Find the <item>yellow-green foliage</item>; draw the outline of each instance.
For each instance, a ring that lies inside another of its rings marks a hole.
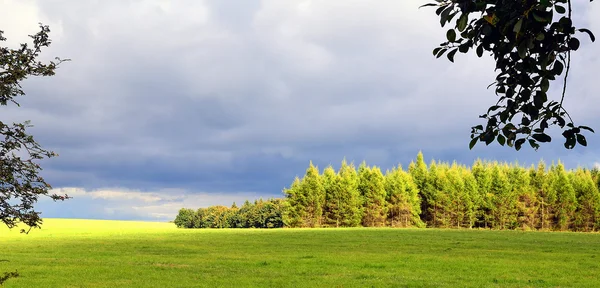
[[[598,189],[599,171],[579,169],[575,171],[566,170],[561,162],[550,165],[549,170],[542,160],[537,167],[524,168],[517,163],[504,163],[476,160],[470,168],[455,162],[451,164],[432,160],[429,165],[425,164],[423,154],[419,152],[417,159],[409,164],[407,173],[399,166],[383,174],[378,166],[368,166],[364,161],[357,169],[344,160],[338,172],[330,165],[320,175],[318,168],[311,163],[303,178],[296,177],[289,189],[284,189],[285,199],[274,207],[272,215],[282,215],[273,227],[351,227],[360,225],[370,227],[384,226],[458,228],[475,228],[578,231],[596,231],[600,229],[600,193]],[[197,227],[241,227],[233,225],[201,225]],[[179,218],[189,217],[190,210],[181,210]]]

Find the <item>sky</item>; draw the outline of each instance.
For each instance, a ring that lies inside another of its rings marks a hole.
[[[337,168],[344,158],[357,164],[363,161],[387,169],[400,164],[406,168],[421,150],[427,159],[470,164],[477,158],[531,164],[543,159],[549,163],[560,159],[569,168],[593,166],[600,162],[600,136],[588,134],[589,146],[567,151],[556,128],[554,141],[535,151],[528,146],[518,152],[495,143],[485,147],[481,142],[471,151],[468,147],[471,126],[484,123],[478,117],[497,101],[492,89],[486,89],[495,76],[492,57],[477,58],[473,53],[456,55],[455,63],[433,57],[432,50],[445,40],[445,28],[441,27],[434,8],[417,9],[427,0],[380,1],[352,0],[305,1],[163,0],[0,0],[0,27],[8,41],[0,44],[13,48],[38,31],[39,22],[50,26],[51,47],[42,52],[42,59],[69,58],[52,77],[29,79],[22,84],[27,95],[19,100],[21,106],[2,106],[2,122],[32,120],[31,132],[43,147],[59,153],[59,157],[42,161],[43,175],[57,193],[67,193],[75,198],[64,202],[40,201],[37,207],[45,217],[163,221],[173,220],[179,208],[197,208],[263,198],[280,197],[296,176],[302,176],[310,161],[322,168],[330,164]],[[583,46],[574,54],[565,106],[578,124],[600,129],[599,99],[593,86],[600,63],[599,46],[584,35],[580,37]],[[600,3],[584,1],[575,4],[574,25],[600,31]],[[552,84],[551,94],[557,100],[562,84],[560,80]]]

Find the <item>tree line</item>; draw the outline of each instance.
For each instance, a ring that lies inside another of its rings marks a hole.
[[[266,201],[259,199],[252,203],[247,200],[242,206],[238,208],[235,202],[231,207],[221,206],[212,206],[195,210],[187,208],[180,209],[178,214],[175,219],[174,222],[177,227],[188,228],[280,228],[284,226],[282,218],[282,214],[284,199],[270,199]]]
[[[331,166],[326,167],[322,172],[311,162],[303,178],[296,177],[288,188],[283,189],[285,197],[281,199],[258,200],[253,203],[246,201],[242,207],[213,206],[196,210],[181,208],[175,222],[178,227],[195,228],[246,228],[307,227],[420,227],[509,229],[575,231],[596,231],[600,229],[600,171],[581,168],[567,171],[560,161],[549,166],[542,160],[536,166],[524,167],[516,163],[476,160],[471,167],[432,160],[428,166],[425,162],[423,155],[420,151],[415,162],[413,160],[405,171],[400,165],[384,172],[378,167],[361,163],[358,168],[344,160],[337,171]]]

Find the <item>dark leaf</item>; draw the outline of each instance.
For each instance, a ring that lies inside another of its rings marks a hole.
[[[584,129],[589,131],[593,133],[595,133],[593,129],[589,127],[585,126],[579,126],[580,129]]]
[[[500,114],[500,121],[503,123],[505,123],[509,116],[508,111],[506,110],[501,113]]]
[[[453,6],[452,5],[448,5],[448,7],[444,10],[443,11],[440,16],[440,23],[442,27],[447,23],[449,16],[453,8]]]
[[[518,33],[522,30],[521,29],[523,22],[523,18],[519,19],[515,25],[514,24],[513,30],[516,34],[520,34]]]
[[[556,12],[560,14],[564,14],[566,11],[567,10],[563,7],[558,5],[553,6],[555,7]]]
[[[495,137],[492,133],[488,132],[487,135],[486,133],[483,139],[485,141],[486,145],[488,145],[492,143],[495,139]]]
[[[464,31],[467,25],[468,17],[468,13],[462,13],[460,17],[457,21],[457,26],[456,24],[457,29],[461,32]]]
[[[444,48],[440,50],[437,55],[436,58],[440,58],[447,50],[448,49]]]
[[[592,42],[595,42],[595,37],[593,33],[589,30],[584,28],[580,29],[578,29],[578,31],[583,32],[588,34]]]
[[[470,141],[469,145],[469,149],[472,150],[472,149],[478,141],[478,138],[474,138]]]
[[[506,141],[506,138],[502,135],[498,135],[497,138],[498,141],[501,146],[504,146]]]
[[[544,33],[540,33],[536,36],[536,40],[541,41],[543,41],[545,39],[545,35]]]
[[[548,135],[544,133],[540,133],[536,134],[533,134],[532,137],[533,138],[538,141],[541,142],[551,142],[551,137]]]
[[[567,138],[564,144],[565,148],[570,149],[574,148],[576,144],[576,140],[575,137],[571,136],[572,137]]]
[[[575,51],[580,47],[580,41],[576,38],[571,38],[569,41],[568,46],[569,44],[569,48]]]
[[[558,75],[562,74],[563,68],[564,70],[564,65],[558,60],[554,62],[554,66],[552,70],[553,73],[557,75]]]
[[[530,141],[528,141],[531,147],[535,149],[536,151],[539,147],[539,143],[538,145],[535,140],[531,139],[528,140]]]
[[[549,80],[547,78],[543,78],[541,82],[540,87],[542,91],[543,93],[544,91],[544,93],[548,91],[549,87]]]
[[[556,115],[556,119],[558,123],[561,128],[565,126],[566,122],[563,117],[557,116]]]
[[[456,31],[453,29],[449,29],[446,34],[447,40],[450,42],[455,42],[456,40]]]
[[[532,14],[533,14],[534,19],[539,22],[547,22],[547,20],[543,17],[537,14],[535,10],[534,10]]]
[[[436,8],[435,14],[436,12],[436,16],[437,14],[438,16],[445,10],[446,6],[440,6],[437,10]]]
[[[454,57],[458,50],[458,48],[456,48],[454,49],[447,54],[447,58],[452,62],[454,62]]]
[[[524,59],[527,55],[527,43],[524,41],[522,41],[520,45],[518,47],[518,54],[521,59]]]
[[[478,57],[482,57],[483,53],[484,50],[482,45],[479,45],[476,50],[476,53]]]
[[[581,134],[576,134],[577,141],[580,145],[585,146],[587,146],[587,142],[585,136]]]
[[[426,4],[419,6],[419,9],[423,7],[434,6],[439,6],[439,4],[433,3],[429,3],[427,4]]]
[[[525,143],[525,139],[523,138],[516,140],[514,146],[517,151],[519,151],[524,143]]]

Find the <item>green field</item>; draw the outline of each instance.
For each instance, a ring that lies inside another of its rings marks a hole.
[[[46,219],[42,230],[34,230],[28,235],[19,234],[17,229],[0,228],[0,271],[19,271],[21,277],[7,281],[4,287],[600,287],[600,234],[576,233],[500,231],[370,228],[326,229],[277,229],[269,230],[247,229],[242,230],[176,229],[173,224],[144,222]]]

